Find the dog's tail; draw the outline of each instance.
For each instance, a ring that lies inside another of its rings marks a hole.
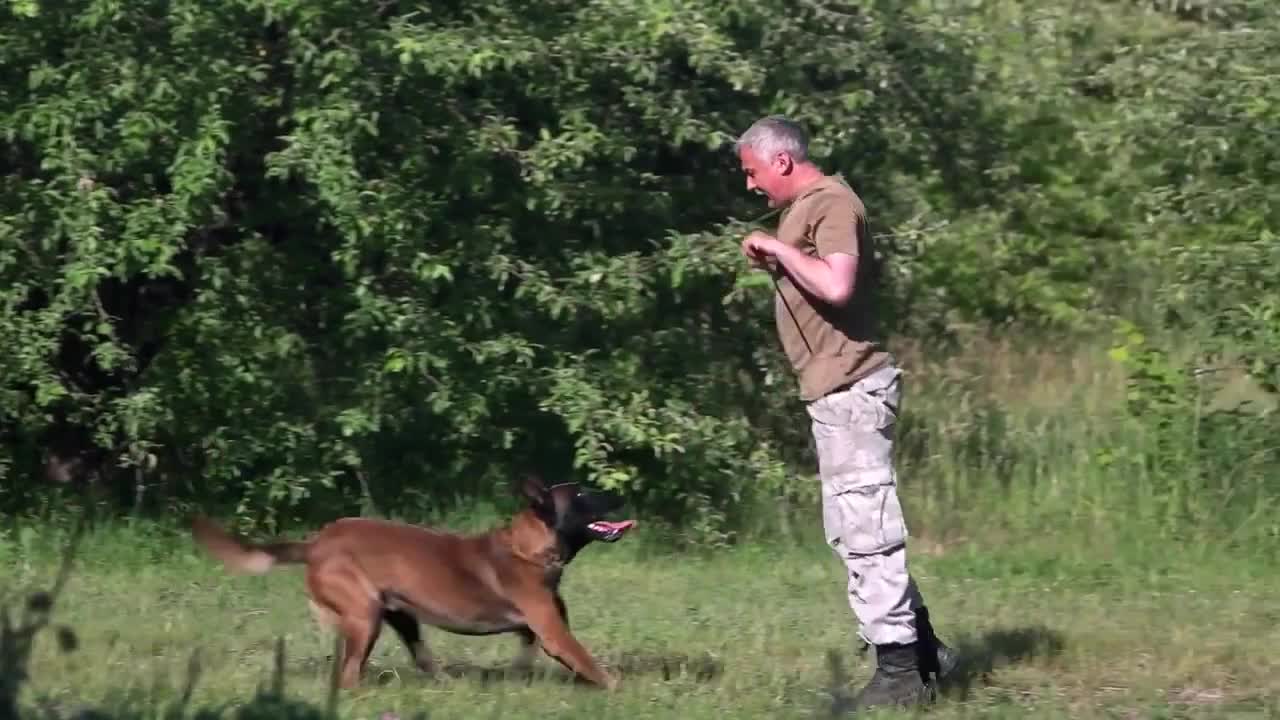
[[[232,572],[250,574],[264,574],[278,564],[305,563],[309,543],[284,541],[260,544],[250,544],[239,539],[212,521],[202,516],[196,516],[192,521],[192,533],[194,540]]]

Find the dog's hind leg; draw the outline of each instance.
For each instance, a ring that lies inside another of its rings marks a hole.
[[[335,611],[324,606],[312,599],[308,601],[310,611],[315,622],[318,626],[324,629],[332,629],[337,627],[339,623],[339,617]]]
[[[420,626],[416,618],[406,611],[397,609],[385,609],[382,616],[401,639],[408,650],[412,660],[419,669],[427,673],[434,673],[436,668],[431,654],[428,647],[423,639]]]
[[[343,687],[351,688],[357,685],[373,648],[379,636],[382,624],[380,609],[375,609],[362,618],[355,614],[342,618],[341,627],[345,640],[343,657],[342,682]]]
[[[336,617],[336,625],[344,640],[340,681],[342,687],[351,688],[356,686],[381,630],[383,606],[379,597],[359,567],[348,558],[338,555],[309,566],[306,578],[308,589],[316,605],[333,613]]]
[[[536,634],[529,629],[517,631],[520,639],[520,648],[513,663],[513,667],[517,672],[526,673],[530,672],[539,649],[540,644]]]

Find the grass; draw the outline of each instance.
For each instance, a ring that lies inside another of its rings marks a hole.
[[[900,355],[910,369],[899,466],[912,535],[911,562],[942,635],[967,655],[966,669],[947,687],[929,716],[1037,718],[1264,717],[1280,713],[1280,679],[1272,671],[1272,649],[1280,644],[1280,580],[1276,576],[1275,466],[1242,442],[1272,443],[1245,418],[1174,462],[1161,454],[1202,430],[1169,424],[1158,435],[1122,412],[1127,390],[1123,375],[1102,349],[1024,350],[978,340],[959,358],[936,360],[906,348]],[[338,694],[337,713],[344,718],[425,717],[829,718],[871,673],[869,656],[860,655],[839,565],[822,544],[816,505],[790,519],[791,535],[746,537],[736,546],[675,553],[643,526],[618,545],[589,548],[570,570],[564,588],[573,627],[585,645],[623,676],[615,695],[575,685],[552,660],[540,658],[533,678],[504,672],[516,652],[515,638],[465,638],[428,630],[427,639],[448,670],[438,679],[419,674],[392,633],[383,632],[364,688]],[[231,577],[194,551],[188,538],[169,526],[116,523],[89,536],[52,614],[55,625],[34,640],[20,697],[28,717],[181,717],[169,710],[179,704],[243,718],[319,717],[328,700],[332,637],[311,623],[298,569],[285,569],[264,577]],[[50,524],[18,523],[0,531],[0,593],[12,601],[53,581],[64,531]],[[278,696],[254,694],[279,682],[276,654],[283,643],[283,692]],[[7,634],[3,658],[23,660],[22,638]],[[447,520],[470,530],[483,523],[483,511]],[[21,681],[19,663],[0,675],[0,687]],[[813,490],[812,478],[800,478],[796,487]],[[74,715],[88,706],[106,715]]]
[[[774,717],[825,718],[870,673],[869,658],[859,655],[839,567],[815,535],[804,545],[756,544],[680,558],[660,552],[638,537],[585,552],[567,577],[565,594],[574,626],[585,644],[624,676],[621,690],[613,696],[568,682],[568,674],[543,656],[532,678],[503,672],[516,651],[515,638],[467,638],[432,631],[427,638],[448,669],[437,679],[416,672],[393,634],[385,632],[375,652],[365,688],[339,696],[341,717],[484,717]],[[1008,545],[958,544],[940,553],[917,553],[912,562],[944,638],[962,648],[969,659],[965,673],[945,689],[932,717],[1262,717],[1279,709],[1280,681],[1271,671],[1271,650],[1279,641],[1280,585],[1263,557],[1217,555],[1191,546],[1148,555],[1117,547],[1080,547],[1048,534],[1036,541]],[[190,705],[243,711],[257,689],[272,685],[277,642],[284,641],[285,698],[325,707],[332,638],[310,622],[298,570],[286,569],[264,577],[229,577],[192,549],[184,537],[161,530],[117,527],[91,535],[54,610],[54,623],[74,629],[77,648],[65,653],[51,631],[35,643],[22,705],[49,717],[70,717],[74,708],[95,707],[122,717],[157,717],[181,696],[194,656],[199,667]],[[2,583],[8,589],[45,587],[56,571],[57,555],[38,538],[24,557],[9,554]]]

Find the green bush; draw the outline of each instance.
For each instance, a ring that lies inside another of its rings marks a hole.
[[[239,0],[212,5],[28,0],[0,5],[0,332],[0,491],[10,510],[49,506],[48,482],[90,481],[119,505],[171,513],[198,503],[234,510],[247,525],[375,508],[409,514],[495,493],[512,473],[531,468],[623,489],[639,509],[707,538],[730,538],[761,500],[805,501],[812,464],[791,377],[774,345],[768,285],[748,276],[736,242],[765,208],[746,193],[727,142],[761,114],[785,111],[810,126],[819,162],[851,180],[872,211],[887,331],[942,348],[959,324],[1026,329],[1047,339],[1108,327],[1116,316],[1159,327],[1189,313],[1218,322],[1213,337],[1274,391],[1276,307],[1243,264],[1273,257],[1276,173],[1276,8],[1269,2],[1236,2],[1224,11],[1146,3],[873,3],[854,9],[823,3],[439,3],[417,10],[340,2],[300,5]],[[1208,282],[1232,284],[1234,301],[1207,311],[1194,304],[1225,296]]]

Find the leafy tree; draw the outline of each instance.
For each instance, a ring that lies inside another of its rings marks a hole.
[[[363,501],[396,512],[490,494],[513,473],[530,468],[623,489],[636,504],[707,538],[732,533],[756,498],[810,499],[812,466],[790,376],[774,346],[768,282],[747,273],[736,244],[765,208],[746,193],[728,142],[758,116],[784,111],[809,125],[823,166],[844,173],[868,202],[883,264],[886,330],[940,341],[953,322],[1083,329],[1134,308],[1131,280],[1148,276],[1171,316],[1216,317],[1215,337],[1275,386],[1274,276],[1241,264],[1273,255],[1275,167],[1275,8],[1261,1],[1219,6],[1079,0],[1058,7],[1020,3],[651,1],[374,3],[229,0],[225,3],[8,0],[0,8],[0,327],[0,488],[11,508],[32,502],[47,481],[85,481],[140,509],[165,510],[200,501],[234,507],[246,522],[352,510]],[[1220,293],[1195,269],[1208,263],[1234,290]]]

